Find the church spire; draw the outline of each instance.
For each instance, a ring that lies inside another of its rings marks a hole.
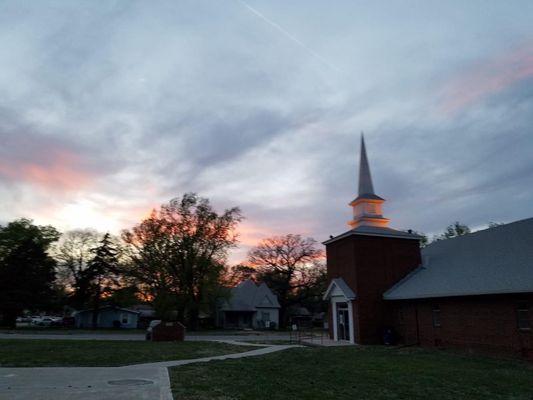
[[[358,195],[361,196],[367,194],[374,194],[374,192],[370,170],[366,150],[364,139],[364,135],[365,134],[361,133],[361,148],[360,159],[359,180]]]
[[[387,227],[389,220],[382,215],[382,205],[385,200],[374,193],[374,191],[363,134],[361,134],[361,141],[360,160],[359,175],[358,196],[349,204],[353,209],[353,219],[347,223],[354,229],[361,226]]]

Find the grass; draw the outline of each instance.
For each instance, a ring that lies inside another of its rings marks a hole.
[[[352,400],[356,399],[389,400],[395,399],[446,400],[498,400],[502,399],[529,400],[533,399],[533,367],[525,362],[479,357],[466,356],[435,350],[383,348],[339,347],[335,348],[298,348],[256,357],[187,365],[170,369],[173,393],[176,399],[187,400],[238,400],[242,399],[269,400],[295,399],[306,400]]]
[[[84,334],[90,334],[94,333],[101,334],[146,334],[146,329],[114,329],[110,328],[88,329],[84,329],[57,327],[27,326],[29,327],[18,327],[14,329],[0,328],[0,333],[15,334],[54,334],[61,335]]]
[[[147,342],[139,341],[75,340],[65,340],[17,339],[13,340],[5,339],[0,339],[0,367],[41,367],[64,366],[117,366],[151,362],[199,358],[203,357],[242,352],[252,350],[250,347],[233,345],[222,343],[198,341],[192,342]]]

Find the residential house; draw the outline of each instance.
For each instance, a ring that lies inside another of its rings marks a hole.
[[[140,312],[128,309],[111,306],[105,306],[100,308],[97,315],[97,328],[113,328],[134,329],[138,327],[138,323]],[[93,328],[93,308],[76,312],[74,316],[75,320],[75,326],[78,328]]]
[[[219,326],[225,328],[254,329],[279,328],[279,313],[280,305],[276,296],[264,282],[257,286],[252,280],[247,279],[231,289],[229,298],[222,301],[218,311],[217,321]]]

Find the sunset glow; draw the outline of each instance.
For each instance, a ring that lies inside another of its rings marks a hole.
[[[383,7],[370,3],[340,2],[333,7],[325,2],[294,3],[258,0],[249,2],[162,2],[159,8],[148,2],[99,4],[91,2],[54,6],[46,1],[34,2],[21,13],[15,1],[0,4],[0,64],[0,225],[22,216],[65,230],[90,227],[116,234],[139,223],[153,208],[191,191],[209,199],[217,212],[238,205],[246,218],[239,226],[240,243],[230,256],[233,263],[245,259],[247,251],[268,236],[293,233],[323,241],[348,229],[347,223],[352,213],[348,203],[355,197],[360,132],[364,130],[376,192],[388,200],[382,207],[391,227],[435,234],[457,219],[471,226],[528,218],[533,212],[533,178],[533,98],[533,2],[520,1],[512,5],[486,1],[481,12],[478,3],[419,2],[416,8],[395,1]],[[512,206],[502,207],[512,197]]]
[[[447,112],[455,112],[498,93],[520,82],[533,77],[533,41],[514,49],[506,49],[503,53],[491,58],[476,63],[472,66],[468,68],[467,72],[457,77],[447,84],[444,90],[444,98],[443,109]]]

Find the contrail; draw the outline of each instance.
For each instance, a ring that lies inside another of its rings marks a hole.
[[[338,68],[330,63],[323,57],[319,54],[314,51],[297,38],[295,37],[275,22],[271,20],[264,15],[256,9],[251,6],[242,0],[236,0],[250,12],[280,32],[285,36],[298,45],[303,48],[316,59],[322,63],[330,68],[340,72]]]

